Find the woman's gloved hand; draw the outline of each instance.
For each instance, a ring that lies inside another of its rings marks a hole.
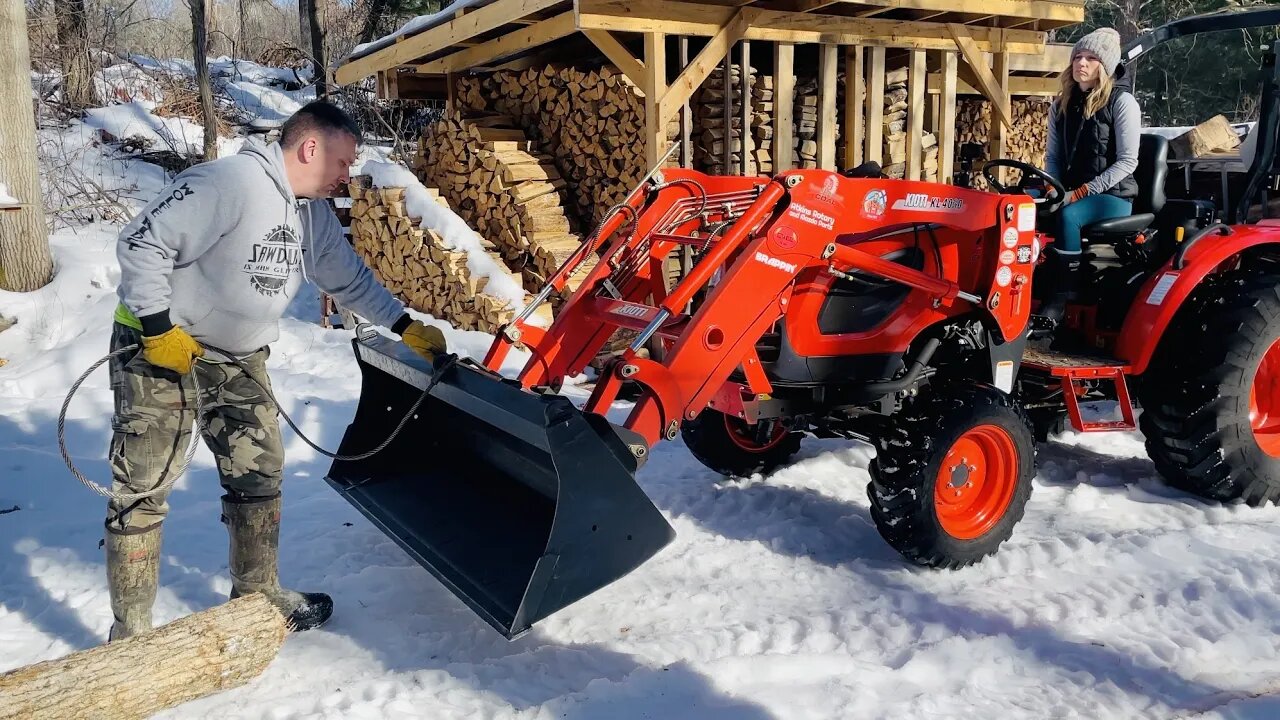
[[[403,342],[416,352],[429,361],[434,361],[434,356],[439,353],[443,353],[447,351],[446,341],[440,329],[434,326],[428,326],[417,320],[413,320],[405,329],[401,335]]]
[[[1090,191],[1087,185],[1081,185],[1072,192],[1069,197],[1069,202],[1077,202],[1090,194]]]
[[[187,374],[192,370],[196,358],[204,356],[204,350],[182,327],[174,326],[158,336],[142,336],[144,358],[153,365],[172,370],[183,375]]]

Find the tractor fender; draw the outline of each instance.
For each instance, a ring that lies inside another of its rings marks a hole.
[[[1133,375],[1139,375],[1145,372],[1157,347],[1180,309],[1207,276],[1248,249],[1265,245],[1274,245],[1280,251],[1280,225],[1264,221],[1258,225],[1232,225],[1230,234],[1220,237],[1206,237],[1183,253],[1182,269],[1175,269],[1172,259],[1144,283],[1127,314],[1116,344],[1116,356],[1129,364]]]

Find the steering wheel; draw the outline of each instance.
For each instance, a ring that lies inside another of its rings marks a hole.
[[[997,159],[987,162],[984,166],[982,172],[984,178],[990,186],[1002,194],[1025,194],[1029,178],[1036,177],[1045,181],[1052,193],[1047,193],[1042,197],[1033,198],[1035,204],[1051,203],[1056,204],[1065,199],[1067,195],[1066,189],[1061,183],[1046,172],[1027,163],[1011,159]],[[1011,188],[1002,184],[993,176],[992,170],[999,167],[1007,167],[1019,170],[1022,174],[1019,183]]]

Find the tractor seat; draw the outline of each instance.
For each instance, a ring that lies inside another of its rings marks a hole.
[[[1128,216],[1109,218],[1095,222],[1082,229],[1082,234],[1093,239],[1097,238],[1105,240],[1101,236],[1119,235],[1127,237],[1144,231],[1154,223],[1156,217],[1154,213],[1137,213]]]
[[[1115,243],[1127,240],[1148,229],[1155,221],[1156,216],[1165,204],[1165,186],[1168,164],[1168,140],[1162,136],[1151,134],[1141,134],[1137,165],[1134,175],[1138,188],[1138,193],[1133,202],[1133,213],[1128,216],[1104,219],[1090,224],[1082,228],[1082,236],[1093,243]]]

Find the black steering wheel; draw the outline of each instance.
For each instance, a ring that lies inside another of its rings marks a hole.
[[[989,185],[1001,194],[1025,194],[1030,177],[1036,177],[1044,181],[1052,192],[1033,199],[1036,204],[1052,203],[1057,204],[1066,198],[1067,194],[1065,187],[1057,180],[1044,171],[1032,165],[1021,161],[1010,159],[998,159],[987,162],[984,166],[982,172],[984,178]],[[1021,178],[1017,185],[1012,187],[1005,186],[994,177],[992,170],[1001,167],[1008,167],[1021,171]]]

